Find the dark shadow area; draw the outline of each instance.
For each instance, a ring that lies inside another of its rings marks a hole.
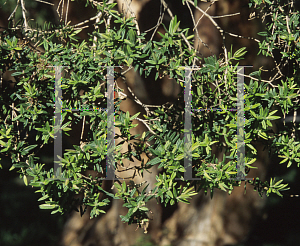
[[[1,164],[3,168],[0,172],[0,243],[1,246],[42,246],[58,246],[58,244],[62,230],[66,217],[59,214],[51,215],[49,210],[39,210],[39,204],[43,203],[37,201],[40,197],[40,193],[35,193],[33,188],[26,186],[15,170],[9,171],[11,164],[8,158],[1,155]]]
[[[271,158],[272,169],[270,167],[267,180],[275,176],[277,181],[283,179],[283,183],[289,183],[290,190],[283,192],[283,199],[275,194],[270,195],[267,199],[266,205],[262,212],[262,216],[258,219],[252,228],[247,240],[243,244],[233,245],[236,246],[298,246],[300,241],[300,197],[295,195],[300,195],[300,176],[299,171],[295,163],[288,169],[286,167],[286,163],[282,164],[277,164],[282,160],[275,156]]]

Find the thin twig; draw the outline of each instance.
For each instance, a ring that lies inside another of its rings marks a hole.
[[[152,41],[156,32],[157,32],[157,30],[161,24],[164,16],[165,11],[165,7],[163,12],[162,10],[162,3],[161,1],[160,8],[160,15],[157,22],[156,26],[153,28],[156,30],[154,30],[150,39],[150,41]]]
[[[24,21],[24,23],[25,33],[28,29],[28,24],[26,16],[26,12],[27,12],[25,8],[24,0],[20,0],[21,2],[22,13]]]
[[[85,125],[85,117],[87,116],[84,116],[83,119],[82,128],[81,132],[80,145],[84,144],[83,143],[83,136]]]
[[[60,22],[61,21],[62,22],[64,10],[64,0],[62,2],[61,16]]]
[[[200,21],[204,16],[203,13],[202,15],[198,20],[196,24],[194,25],[193,32],[195,30],[198,25]],[[207,8],[205,11],[205,13],[210,9],[214,2],[212,2]]]
[[[121,75],[124,75],[134,67],[132,66],[129,67],[129,68],[122,72],[121,71]]]
[[[53,5],[55,4],[51,3],[41,0],[35,0],[35,1],[43,3],[48,4],[52,6],[55,6]]]
[[[17,3],[16,7],[15,8],[11,14],[8,19],[8,21],[14,16],[19,6],[20,2],[20,0],[18,0]]]
[[[134,99],[133,99],[136,103],[140,105],[145,109],[147,116],[149,115],[149,108],[138,99],[137,97],[128,85],[127,86],[126,80],[123,80],[123,81],[127,88],[130,93]],[[126,97],[127,97],[127,96],[125,93]],[[122,94],[124,94],[123,92]]]
[[[165,1],[166,0],[161,0],[165,8],[167,9],[168,13],[173,20],[174,16],[172,12]],[[183,38],[188,47],[188,48],[190,52],[193,48],[190,43],[186,38],[182,32],[181,34],[180,34],[182,38]],[[182,31],[181,30],[178,26],[178,31]]]
[[[62,0],[60,0],[58,4],[58,6],[56,10],[57,13],[60,19],[59,8],[62,3]]]
[[[199,40],[204,46],[210,50],[211,54],[213,54],[213,53],[210,47],[205,43],[204,42],[200,37],[198,30],[196,27],[198,25],[199,21],[202,17],[200,17],[198,21],[197,20],[197,24],[194,18],[194,16],[190,7],[189,3],[187,1],[186,4],[187,2],[187,7],[188,7],[191,14],[192,19],[194,26],[193,30],[197,31],[196,32],[196,35]],[[206,9],[207,12],[209,8],[210,8],[211,4],[208,9],[207,7],[207,11]]]
[[[216,18],[222,18],[229,17],[233,16],[240,15],[240,12],[237,13],[229,14],[218,16],[210,16],[215,19]]]
[[[255,42],[260,43],[260,40],[256,39],[252,37],[247,37],[235,34],[228,32],[225,31],[225,33],[229,35],[234,37],[247,39],[257,41]]]
[[[67,25],[67,20],[69,8],[69,1],[71,0],[67,0],[67,7],[65,17],[65,25]]]
[[[127,6],[127,10],[131,11],[130,12],[130,14],[133,18],[133,22],[135,23],[137,31],[137,35],[140,36],[141,32],[140,34],[140,29],[137,21],[135,13],[133,12],[128,3],[127,0],[124,0]],[[141,40],[138,36],[138,40],[141,45],[142,41]]]
[[[251,76],[245,74],[241,74],[237,72],[238,75],[241,75],[256,81],[260,81],[265,82],[271,85],[273,88],[278,87],[278,86],[272,84],[271,81],[265,80],[260,80]]]
[[[290,28],[289,27],[288,16],[286,16],[286,23],[287,29],[289,34],[291,34]]]
[[[223,41],[223,47],[222,47],[224,51],[225,60],[225,64],[228,65],[228,58],[227,49],[225,43],[225,39],[224,30],[217,24],[213,18],[199,7],[197,6],[195,6],[194,2],[190,0],[185,0],[191,4],[204,15],[206,16],[217,29],[220,33],[222,37]],[[228,71],[226,67],[224,79],[225,83],[225,86],[228,91],[226,80]],[[215,2],[214,0],[213,3]]]

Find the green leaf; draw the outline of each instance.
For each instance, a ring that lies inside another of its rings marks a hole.
[[[184,158],[184,153],[180,154],[173,160],[180,160]]]
[[[151,160],[146,164],[149,165],[155,165],[161,162],[161,159],[159,157],[155,157],[155,158]]]
[[[256,33],[261,36],[268,36],[268,33],[265,31],[261,32]]]
[[[126,184],[125,180],[122,184],[122,190],[125,191],[126,191]]]
[[[227,191],[224,185],[224,183],[218,183],[219,187],[224,191],[226,192]]]
[[[42,201],[50,197],[49,196],[47,193],[46,195],[45,195],[42,197],[38,199],[38,201]]]
[[[268,139],[268,137],[265,132],[264,132],[260,130],[258,131],[258,135],[262,138],[266,140]]]
[[[148,212],[150,210],[146,207],[142,207],[138,209],[145,212]]]
[[[56,205],[48,204],[41,204],[43,205],[39,205],[40,209],[53,209],[57,206]]]
[[[173,195],[171,191],[169,189],[166,193],[169,197],[173,198]]]
[[[208,180],[212,180],[212,178],[208,175],[206,171],[204,171],[204,175]]]
[[[24,174],[23,178],[25,185],[28,186],[27,176],[25,175]]]
[[[137,113],[131,117],[130,116],[130,120],[133,120],[137,118],[140,113],[139,111],[138,113]]]
[[[247,51],[243,51],[247,48],[245,47],[243,47],[241,48],[234,53],[234,57],[238,58],[244,56],[245,55]]]
[[[119,190],[123,189],[122,188],[118,182],[115,182],[114,184],[117,189]]]

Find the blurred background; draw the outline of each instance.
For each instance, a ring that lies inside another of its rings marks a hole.
[[[248,245],[277,246],[295,246],[300,244],[300,197],[295,195],[300,194],[300,175],[297,167],[293,165],[288,169],[284,165],[280,165],[276,153],[268,157],[268,152],[260,149],[258,161],[254,164],[260,169],[256,172],[252,173],[253,177],[257,175],[266,180],[273,176],[290,184],[291,189],[284,193],[283,199],[275,195],[261,199],[256,192],[252,191],[252,187],[248,187],[245,196],[243,188],[238,189],[230,196],[217,191],[213,201],[202,193],[192,199],[191,204],[187,206],[181,205],[165,208],[157,204],[152,204],[151,210],[156,214],[150,226],[148,234],[144,234],[134,226],[122,225],[119,216],[122,205],[114,203],[107,214],[91,220],[85,216],[81,218],[77,212],[66,215],[51,215],[49,210],[40,210],[38,200],[40,196],[31,186],[25,186],[23,181],[15,171],[9,171],[11,164],[9,158],[3,154],[0,155],[3,168],[0,172],[0,246],[54,246],[58,245],[67,246],[120,245],[140,246],[161,245],[225,245],[244,246]],[[247,7],[248,1],[220,0],[208,10],[211,15],[218,15],[238,12],[242,14],[231,19],[225,18],[217,19],[220,26],[226,30],[246,36],[255,36],[258,31],[264,29],[258,21],[248,22],[249,11]],[[160,104],[175,98],[178,91],[175,84],[171,80],[163,79],[158,83],[153,81],[146,82],[136,75],[132,75],[128,79],[130,85],[134,92],[142,98],[144,103]],[[141,31],[147,30],[156,24],[160,9],[160,0],[149,0],[129,1],[139,21]],[[60,23],[56,10],[60,0],[50,1],[53,5],[46,4],[38,1],[25,0],[28,17],[42,26],[47,22]],[[272,62],[265,58],[256,56],[258,49],[251,40],[239,39],[228,37],[227,46],[233,45],[235,50],[245,46],[249,51],[241,65],[254,64],[255,69],[262,66],[272,67]],[[221,51],[221,40],[217,32],[207,19],[203,18],[197,28],[202,37],[210,46],[212,51],[218,55]],[[69,18],[72,25],[90,18],[95,15],[96,10],[91,7],[84,8],[86,1],[70,2]],[[193,27],[189,10],[181,7],[181,0],[167,2],[184,27]],[[7,27],[8,19],[17,4],[17,0],[0,0],[0,27]],[[40,155],[41,160],[48,165],[53,165],[53,145],[48,145]],[[199,44],[199,51],[205,56],[211,55],[209,51]],[[79,34],[81,38],[85,40],[92,27]],[[124,102],[124,109],[134,107],[137,111],[139,106]],[[122,11],[123,1],[119,0],[116,9]],[[72,146],[74,140],[65,138],[65,144]],[[22,16],[20,8],[16,11],[16,19],[20,19]],[[163,21],[167,27],[170,20],[167,14]],[[198,3],[201,8],[206,9],[208,4],[204,3]],[[202,17],[193,9],[196,20]],[[211,233],[212,236],[206,237],[204,233]]]

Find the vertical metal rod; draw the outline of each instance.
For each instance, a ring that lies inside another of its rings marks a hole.
[[[236,180],[240,181],[245,180],[245,145],[244,126],[245,122],[244,107],[244,68],[247,67],[253,67],[251,66],[238,66],[237,69],[237,175]]]
[[[55,66],[55,107],[54,128],[54,174],[56,177],[60,177],[62,172],[61,169],[60,165],[61,161],[60,159],[62,156],[62,134],[61,130],[62,118],[62,100],[61,79],[61,67],[63,66]]]
[[[192,171],[192,153],[191,149],[192,145],[192,133],[191,112],[191,105],[192,101],[191,88],[191,75],[192,71],[190,67],[186,67],[185,70],[185,87],[184,91],[185,111],[184,133],[184,166],[185,170],[184,177],[185,180],[201,180],[198,178],[193,178]]]
[[[114,128],[114,67],[110,66],[111,67],[107,67],[107,154],[106,165],[107,169],[106,174],[106,180],[115,180],[115,176],[114,157],[115,142],[114,137],[115,133]]]

